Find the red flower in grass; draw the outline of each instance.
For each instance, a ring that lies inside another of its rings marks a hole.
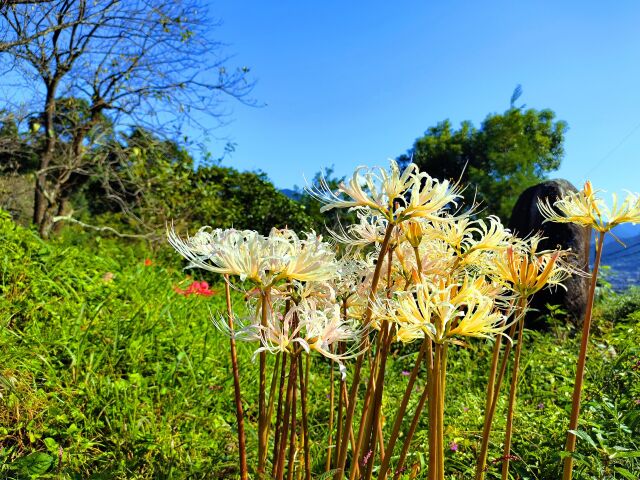
[[[193,281],[186,289],[182,289],[178,287],[174,287],[174,289],[178,294],[186,296],[192,295],[196,295],[209,296],[213,295],[215,292],[209,288],[209,284],[205,281]]]
[[[151,259],[149,258],[145,258],[144,262],[144,266],[147,267],[149,267],[153,265],[153,263]]]

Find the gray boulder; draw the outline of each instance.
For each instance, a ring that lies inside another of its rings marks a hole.
[[[539,232],[546,238],[538,245],[541,250],[560,248],[569,249],[574,253],[570,260],[574,265],[583,269],[588,262],[589,254],[589,233],[585,227],[571,224],[549,222],[543,223],[544,219],[540,213],[537,206],[538,199],[549,199],[551,203],[568,192],[578,191],[571,183],[563,179],[546,181],[525,190],[520,196],[513,209],[510,221],[508,225],[512,232],[521,237],[526,237]],[[567,312],[568,320],[577,325],[582,324],[587,301],[589,279],[584,277],[574,276],[563,283],[568,288],[544,289],[533,296],[530,306],[535,310],[529,313],[526,321],[529,328],[543,329],[548,326],[544,323],[544,318],[549,312],[546,305],[557,305]]]

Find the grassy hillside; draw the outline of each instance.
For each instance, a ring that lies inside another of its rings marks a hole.
[[[78,234],[49,244],[0,215],[0,476],[10,478],[140,479],[145,478],[237,478],[237,442],[227,339],[216,330],[210,319],[224,309],[221,287],[208,278],[217,294],[210,296],[180,295],[175,288],[185,288],[192,282],[170,251],[151,251],[142,245]],[[576,479],[637,478],[640,471],[640,293],[635,292],[601,301],[590,351]],[[553,331],[545,334],[527,331],[516,417],[513,472],[523,479],[558,479],[578,347],[572,331],[558,321]],[[452,352],[446,406],[447,478],[470,479],[482,423],[485,388],[491,349],[489,344],[478,343]],[[311,439],[325,439],[328,412],[329,364],[318,361],[311,366]],[[256,452],[257,364],[252,362],[250,345],[240,345],[240,365],[250,453]],[[395,351],[388,371],[384,413],[391,415],[406,382],[405,371],[411,363],[412,350]],[[425,478],[426,415],[419,429],[405,478]],[[500,402],[490,459],[500,458],[505,397]],[[316,477],[323,471],[325,441],[312,445]],[[499,478],[499,460],[489,466],[489,478]]]

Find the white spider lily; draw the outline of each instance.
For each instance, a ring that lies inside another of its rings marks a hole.
[[[423,173],[414,177],[413,184],[408,192],[409,194],[409,199],[405,206],[398,209],[398,215],[401,220],[412,218],[424,218],[435,222],[444,220],[442,213],[447,206],[452,205],[456,205],[461,196],[461,188],[456,184],[451,184],[448,180],[440,181],[433,178],[428,175]]]
[[[372,168],[358,167],[347,184],[341,182],[337,192],[331,191],[326,182],[322,182],[319,187],[311,187],[307,189],[311,195],[325,203],[320,211],[325,211],[335,208],[359,208],[380,213],[390,222],[399,223],[410,218],[426,218],[432,220],[442,220],[441,212],[448,205],[456,202],[460,197],[460,188],[456,185],[452,185],[447,181],[442,182],[419,171],[417,166],[411,162],[401,173],[398,163],[391,159],[389,170],[378,167]]]
[[[552,204],[549,200],[538,202],[538,208],[547,221],[563,223],[574,223],[590,227],[600,232],[608,232],[617,225],[624,223],[630,223],[635,224],[640,223],[640,194],[629,192],[623,201],[619,204],[616,194],[612,195],[613,202],[611,207],[607,206],[601,198],[597,197],[597,191],[593,190],[591,183],[587,180],[583,190],[566,195]]]
[[[347,226],[346,230],[341,224],[338,231],[329,230],[330,234],[335,241],[346,246],[349,251],[353,249],[360,249],[373,244],[382,244],[387,227],[387,222],[385,218],[379,215],[373,215],[369,212],[358,212],[358,222]]]
[[[426,281],[419,283],[414,291],[402,292],[397,295],[394,320],[398,325],[397,339],[405,342],[426,336],[436,343],[457,342],[456,336],[486,337],[499,333],[505,328],[503,324],[504,316],[495,309],[494,299],[482,293],[478,287],[484,280],[466,278],[460,283],[446,284],[443,280],[436,284]]]
[[[336,276],[337,272],[334,248],[329,244],[322,241],[322,236],[317,235],[313,232],[306,234],[306,239],[302,240],[290,229],[279,230],[273,229],[268,238],[273,239],[275,245],[280,245],[279,239],[284,244],[278,254],[273,256],[274,264],[274,271],[278,271],[278,276],[289,280],[308,281],[324,281]]]
[[[196,267],[221,274],[238,275],[242,281],[249,280],[263,287],[267,287],[280,279],[307,281],[320,281],[329,279],[336,275],[335,253],[331,245],[322,241],[322,237],[312,233],[307,234],[306,239],[302,240],[291,230],[273,230],[267,238],[253,231],[239,231],[234,229],[222,230],[213,230],[203,227],[195,235],[184,240],[179,237],[173,229],[168,230],[168,241],[177,251],[190,261],[190,267]]]
[[[207,227],[202,227],[194,236],[181,239],[172,227],[168,232],[168,239],[170,244],[184,257],[190,262],[189,267],[196,267],[213,272],[222,274],[237,275],[242,280],[248,279],[260,285],[269,285],[273,279],[270,268],[273,246],[268,239],[254,231],[240,231],[233,229],[223,230],[219,229],[211,230]]]
[[[391,159],[389,171],[380,167],[369,168],[364,166],[358,167],[346,185],[343,181],[339,186],[338,192],[334,193],[324,181],[319,187],[307,189],[313,196],[326,204],[320,211],[326,211],[335,208],[343,208],[364,207],[381,213],[389,218],[390,214],[393,210],[393,202],[404,194],[411,185],[417,172],[416,164],[411,164],[401,173],[397,162]]]
[[[573,274],[584,275],[582,271],[572,266],[562,259],[569,253],[563,250],[545,251],[538,252],[537,247],[540,237],[534,236],[527,241],[513,245],[493,256],[486,266],[486,272],[491,275],[495,280],[522,297],[527,298],[546,286],[559,286],[566,288],[561,284]]]

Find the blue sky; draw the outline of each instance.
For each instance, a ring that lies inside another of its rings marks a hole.
[[[237,143],[236,151],[222,163],[243,170],[263,170],[280,189],[300,185],[323,167],[333,165],[340,176],[350,173],[359,164],[382,165],[405,150],[430,126],[448,117],[455,125],[466,118],[478,125],[487,114],[506,110],[513,88],[520,83],[524,92],[519,102],[538,109],[549,108],[569,124],[565,146],[567,151],[561,170],[555,176],[566,178],[579,186],[589,177],[596,187],[609,191],[640,190],[640,60],[640,2],[476,2],[384,1],[355,2],[245,1],[212,2],[210,11],[224,22],[215,33],[237,65],[249,65],[257,82],[252,97],[266,105],[258,109],[232,103],[231,123],[214,133]],[[211,142],[213,154],[220,145]]]

